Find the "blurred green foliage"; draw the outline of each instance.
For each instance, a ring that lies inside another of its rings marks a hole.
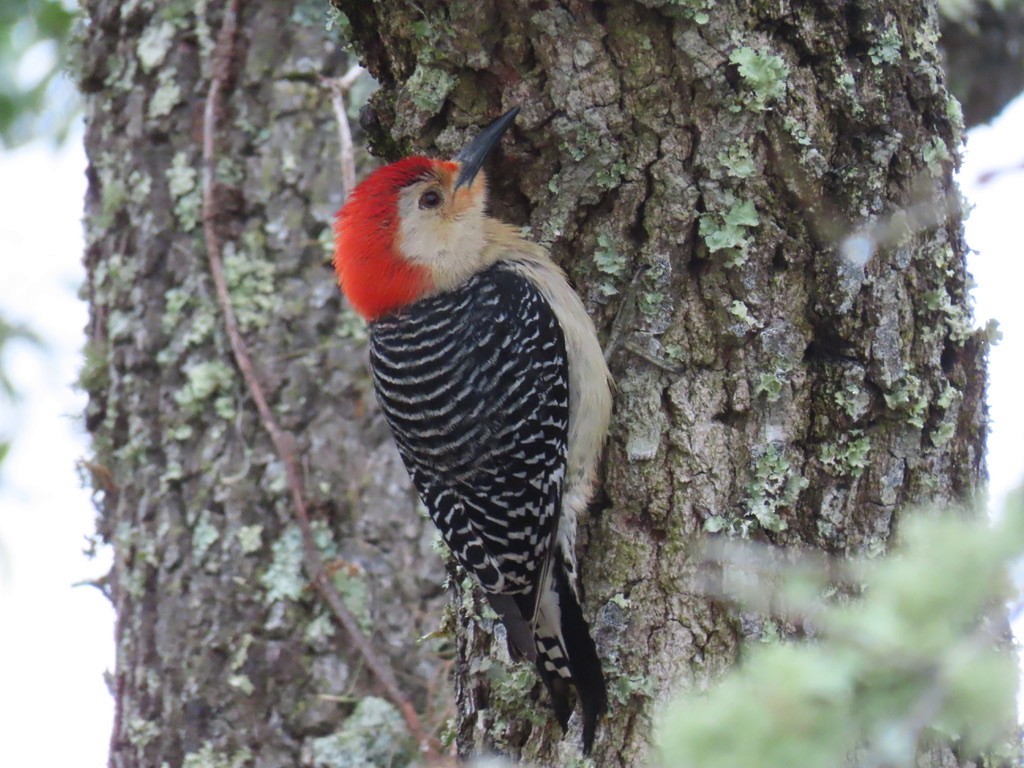
[[[0,143],[8,147],[15,146],[37,136],[45,136],[60,140],[66,135],[79,109],[78,93],[65,72],[68,39],[71,33],[75,9],[61,0],[1,0],[0,5]]]
[[[1002,521],[993,526],[986,520],[923,513],[910,517],[902,527],[898,546],[891,555],[844,568],[845,585],[835,586],[835,571],[809,564],[779,572],[780,591],[769,599],[775,605],[784,605],[791,621],[796,615],[813,638],[807,641],[752,643],[745,646],[743,663],[705,693],[687,693],[671,706],[658,729],[663,766],[711,768],[816,768],[852,764],[874,766],[913,766],[921,745],[939,740],[954,741],[969,754],[986,756],[985,764],[1020,764],[1016,719],[1017,663],[1006,636],[1006,606],[1011,594],[1009,569],[1024,549],[1024,495],[1018,494],[1007,506]],[[733,565],[749,557],[749,552],[731,559]]]
[[[24,325],[11,323],[0,314],[0,403],[5,403],[12,405],[17,402],[19,394],[6,372],[3,362],[3,353],[9,342],[16,340],[25,341],[37,346],[43,344],[38,336]],[[10,439],[0,432],[0,463],[2,463],[10,448]]]
[[[962,20],[970,17],[977,13],[978,7],[982,4],[982,0],[938,0],[937,4],[939,12],[943,17],[953,20]],[[987,0],[988,4],[998,11],[1003,12],[1014,5],[1019,5],[1022,0]]]

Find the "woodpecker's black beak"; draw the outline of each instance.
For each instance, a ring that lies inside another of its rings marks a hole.
[[[454,160],[460,164],[460,171],[455,184],[455,189],[472,182],[489,155],[500,142],[501,138],[511,125],[520,111],[520,107],[516,106],[479,132],[477,136],[455,156]]]

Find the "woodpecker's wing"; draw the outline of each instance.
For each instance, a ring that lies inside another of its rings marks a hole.
[[[429,512],[456,558],[490,594],[513,595],[526,621],[533,621],[537,582],[551,554],[565,476],[568,430],[568,366],[563,333],[549,305],[532,282],[498,263],[455,291],[418,302],[371,325],[371,367],[379,400],[407,468]]]

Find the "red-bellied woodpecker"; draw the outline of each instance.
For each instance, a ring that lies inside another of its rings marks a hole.
[[[335,265],[339,281],[352,306],[369,321],[371,367],[378,398],[414,485],[455,558],[478,583],[506,627],[510,655],[534,662],[551,696],[558,721],[566,728],[571,714],[570,683],[576,690],[582,706],[584,752],[590,752],[597,720],[607,709],[606,686],[597,652],[579,603],[575,554],[576,520],[589,502],[611,411],[610,376],[592,323],[581,302],[545,249],[523,239],[515,228],[485,215],[487,188],[481,165],[516,117],[517,107],[484,129],[452,162],[413,156],[378,169],[357,186],[337,217]]]

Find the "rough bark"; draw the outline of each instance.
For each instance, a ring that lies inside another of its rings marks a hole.
[[[208,266],[200,218],[203,109],[211,73],[211,56],[225,4],[85,2],[80,81],[85,97],[88,168],[86,286],[91,312],[83,387],[89,394],[87,425],[94,439],[91,466],[98,499],[98,528],[116,554],[109,587],[117,612],[117,660],[112,682],[116,711],[111,767],[333,765],[339,752],[385,764],[407,748],[403,723],[391,708],[365,696],[376,691],[302,571],[301,546],[281,468],[231,357]],[[330,221],[341,200],[338,135],[327,91],[317,78],[344,73],[349,63],[325,25],[327,5],[309,1],[301,4],[252,4],[244,9],[216,144],[218,205],[227,279],[236,313],[279,421],[296,437],[318,537],[327,558],[340,561],[336,581],[432,727],[442,720],[448,696],[436,643],[416,646],[416,638],[437,628],[444,570],[432,548],[435,533],[420,514],[374,400],[366,369],[362,327],[343,306],[329,265]]]
[[[603,485],[608,501],[582,526],[581,557],[586,604],[611,683],[612,711],[594,749],[596,765],[644,765],[653,714],[679,688],[703,688],[738,659],[742,640],[761,633],[758,617],[737,615],[707,595],[692,550],[703,531],[746,536],[773,544],[782,555],[802,550],[868,556],[885,551],[905,509],[922,501],[961,501],[975,495],[984,472],[984,338],[971,328],[958,197],[951,180],[961,141],[960,109],[945,87],[934,7],[914,0],[774,3],[516,0],[487,4],[458,0],[404,4],[332,0],[344,13],[366,63],[382,85],[362,120],[378,150],[389,157],[413,150],[452,154],[470,131],[516,103],[524,108],[492,171],[492,211],[527,228],[570,273],[606,339],[620,328],[612,363],[619,387]],[[462,591],[457,681],[459,753],[496,750],[543,765],[572,765],[578,758],[578,729],[564,742],[531,669],[508,664],[472,591]],[[945,747],[923,752],[921,766],[966,764]]]

